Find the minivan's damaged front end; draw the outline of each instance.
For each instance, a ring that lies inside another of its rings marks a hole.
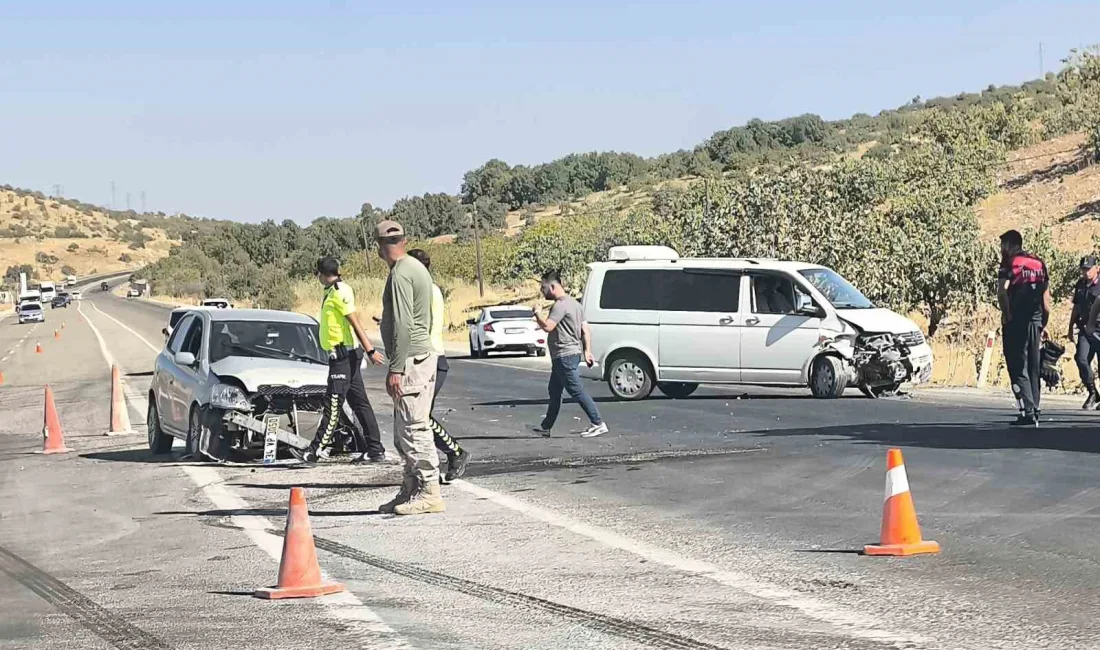
[[[821,354],[834,356],[843,361],[844,370],[847,374],[847,385],[858,387],[866,396],[874,398],[897,394],[903,386],[925,383],[931,379],[932,369],[932,357],[930,348],[919,330],[903,333],[864,331],[845,320],[844,332],[823,333],[819,345]]]

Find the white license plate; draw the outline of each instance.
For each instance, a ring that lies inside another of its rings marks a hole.
[[[526,329],[522,328],[506,328],[505,331],[506,334],[521,334],[527,331]]]

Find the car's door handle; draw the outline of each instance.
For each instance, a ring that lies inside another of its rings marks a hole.
[[[719,319],[719,324],[722,325],[729,325],[733,323],[735,318],[727,316]]]
[[[756,317],[750,317],[745,320],[746,325],[756,325],[760,323],[760,319]]]

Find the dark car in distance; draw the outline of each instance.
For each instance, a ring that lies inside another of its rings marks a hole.
[[[55,309],[60,307],[67,308],[71,302],[72,299],[70,294],[66,293],[59,293],[51,302],[51,308]]]

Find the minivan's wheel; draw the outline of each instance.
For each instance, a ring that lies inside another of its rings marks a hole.
[[[845,390],[847,382],[846,372],[842,361],[837,357],[823,355],[816,358],[812,363],[810,375],[810,388],[814,397],[821,399],[832,399],[839,398]]]
[[[153,454],[166,454],[171,452],[173,442],[173,438],[164,432],[161,426],[155,399],[151,394],[148,401],[147,418],[147,427],[148,447]]]
[[[665,395],[674,399],[680,399],[688,397],[696,391],[699,385],[698,383],[678,382],[659,382],[657,388]]]
[[[611,363],[608,370],[608,384],[613,394],[619,399],[629,401],[642,400],[649,396],[654,386],[654,379],[649,364],[637,355],[633,354],[628,354],[615,358]]]
[[[195,460],[201,460],[203,457],[200,450],[200,438],[202,430],[202,414],[198,406],[193,406],[189,416],[189,423],[186,443],[188,455]]]
[[[540,347],[536,349],[536,356],[539,357],[545,357],[547,353],[547,349]]]

